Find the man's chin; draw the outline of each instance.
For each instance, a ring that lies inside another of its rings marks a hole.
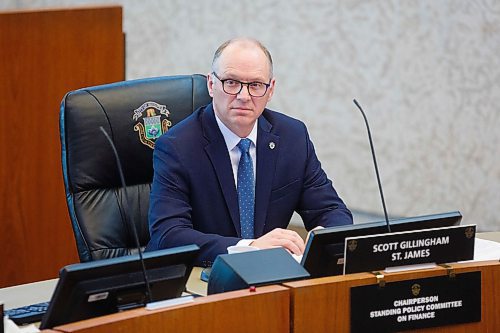
[[[234,116],[232,119],[234,124],[236,124],[241,127],[253,126],[254,122],[256,121],[253,117],[249,117],[248,115],[245,116],[241,115],[237,115],[239,116]]]

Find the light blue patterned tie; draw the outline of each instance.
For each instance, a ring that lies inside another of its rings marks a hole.
[[[240,149],[241,153],[238,169],[237,185],[239,208],[240,215],[241,235],[244,239],[254,239],[254,213],[255,191],[254,181],[253,162],[249,150],[251,143],[251,139],[242,139],[238,144],[238,148]]]

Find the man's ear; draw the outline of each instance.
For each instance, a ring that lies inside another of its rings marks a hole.
[[[275,82],[276,82],[275,78],[273,77],[270,83],[270,87],[267,89],[269,90],[268,101],[270,101],[274,93]]]
[[[207,88],[210,96],[213,98],[213,82],[211,73],[208,73],[207,76]]]

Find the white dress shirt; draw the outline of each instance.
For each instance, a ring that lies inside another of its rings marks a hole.
[[[215,114],[216,119],[220,130],[224,138],[228,151],[231,161],[233,173],[235,184],[237,187],[237,176],[239,161],[241,156],[241,152],[237,146],[241,139],[245,138],[241,138],[230,130]],[[257,132],[257,121],[256,121],[252,130],[246,138],[250,139],[252,143],[249,150],[252,159],[254,174],[254,182],[256,178],[256,154]]]
[[[224,138],[228,151],[231,161],[232,168],[235,185],[237,188],[237,181],[238,167],[241,155],[239,148],[237,146],[242,138],[241,138],[230,130],[218,117],[216,113],[214,113],[219,128]],[[252,158],[253,167],[254,173],[254,182],[256,178],[256,158],[257,160],[256,151],[257,135],[257,131],[258,119],[254,125],[252,130],[246,138],[250,139],[252,143],[251,143],[249,151]],[[255,239],[241,239],[237,244],[237,246],[249,246]]]

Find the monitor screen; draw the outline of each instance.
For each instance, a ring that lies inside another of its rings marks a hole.
[[[308,238],[302,259],[301,264],[310,274],[312,278],[343,274],[344,244],[347,237],[354,237],[387,233],[387,226],[385,221],[340,226],[311,231]],[[391,231],[395,232],[454,226],[459,225],[462,217],[459,211],[453,212],[405,218],[390,220]]]
[[[44,329],[76,321],[113,313],[143,306],[148,302],[145,282],[141,265],[138,254],[127,256],[69,265],[61,269],[59,279],[46,313],[39,328]],[[185,289],[185,286],[192,269],[194,260],[200,250],[197,245],[189,245],[180,247],[144,253],[143,257],[152,295],[152,301],[159,301],[180,296]]]

